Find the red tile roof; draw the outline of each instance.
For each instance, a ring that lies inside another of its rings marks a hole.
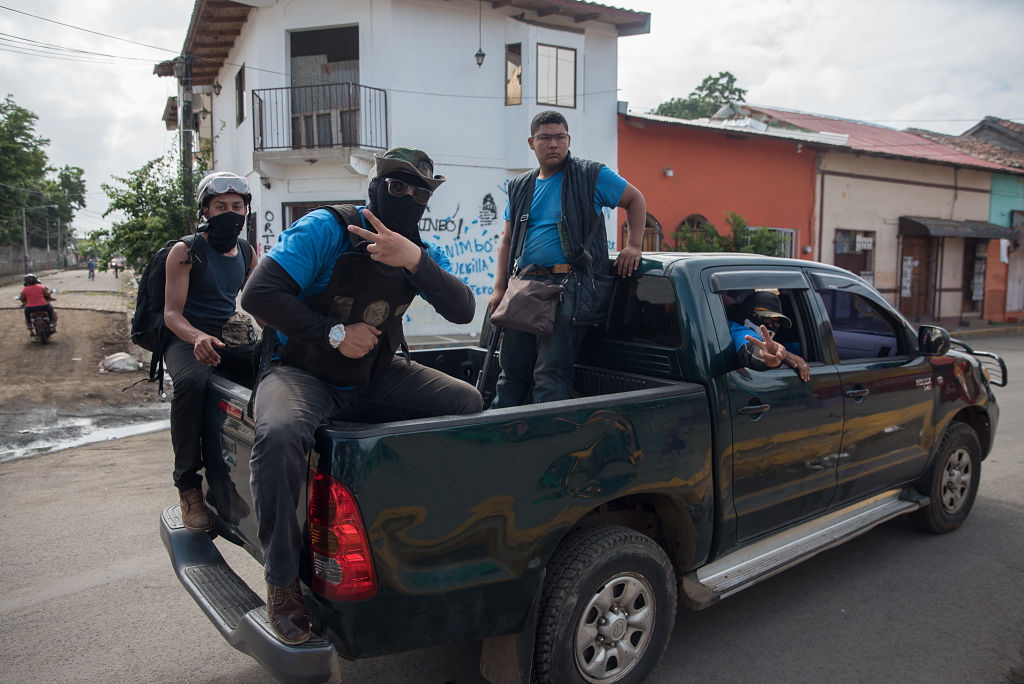
[[[1024,156],[998,146],[981,139],[967,136],[953,136],[920,129],[907,129],[915,134],[956,149],[978,158],[1019,169],[1024,169]]]
[[[848,135],[848,147],[854,150],[920,160],[925,160],[992,170],[1019,170],[992,161],[988,161],[907,131],[902,131],[868,123],[742,103],[743,108],[750,111],[755,118],[759,114],[786,124],[812,131],[843,134]]]

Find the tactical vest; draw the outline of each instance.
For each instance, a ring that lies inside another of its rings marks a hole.
[[[405,269],[375,262],[365,250],[366,242],[352,235],[353,249],[341,255],[335,263],[330,280],[324,291],[304,302],[312,310],[340,321],[346,326],[365,322],[381,331],[377,346],[367,355],[359,359],[346,358],[336,350],[318,343],[306,343],[289,337],[282,358],[283,363],[301,368],[337,387],[364,386],[379,372],[388,367],[403,339],[402,320],[417,291],[409,281]],[[360,219],[352,220],[352,205],[336,205],[328,208],[346,231],[348,223],[361,224]]]

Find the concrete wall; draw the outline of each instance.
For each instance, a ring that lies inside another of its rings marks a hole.
[[[720,233],[729,233],[725,215],[730,210],[744,217],[750,225],[797,230],[796,256],[803,256],[801,247],[811,244],[815,182],[815,153],[804,143],[663,123],[619,115],[620,163],[622,174],[645,195],[648,211],[661,224],[664,237],[671,246],[673,230],[688,216],[697,213],[708,219]],[[665,167],[672,168],[673,176],[666,176]],[[619,224],[626,220],[622,214]]]
[[[990,173],[948,166],[830,151],[822,154],[816,213],[820,218],[819,235],[815,251],[816,257],[825,262],[833,262],[836,229],[875,231],[874,267],[875,285],[892,303],[898,303],[900,242],[898,232],[898,218],[903,215],[962,220],[986,221],[989,215]],[[961,306],[963,239],[945,238],[937,265],[940,275],[937,312],[941,318],[959,317]]]

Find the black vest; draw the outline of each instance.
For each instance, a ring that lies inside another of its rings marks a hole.
[[[282,359],[284,363],[301,368],[336,386],[365,386],[378,373],[389,365],[403,339],[402,320],[416,293],[403,268],[389,266],[373,261],[365,249],[365,242],[353,236],[353,250],[341,255],[335,263],[330,280],[324,291],[303,303],[318,313],[338,320],[345,324],[366,323],[381,331],[377,346],[365,357],[358,359],[347,358],[336,350],[318,343],[306,343],[289,337]],[[361,226],[361,221],[352,205],[336,205],[328,208],[346,231],[349,223]]]

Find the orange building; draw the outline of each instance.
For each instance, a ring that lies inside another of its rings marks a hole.
[[[648,251],[667,251],[675,249],[674,232],[681,229],[698,231],[703,223],[711,223],[722,234],[730,232],[725,216],[731,211],[743,217],[749,226],[760,226],[783,232],[787,238],[787,256],[810,259],[813,255],[816,166],[817,151],[845,144],[846,135],[805,133],[801,131],[756,131],[717,123],[709,124],[658,116],[619,113],[618,120],[619,149],[618,172],[644,194],[647,204],[648,224],[643,247]],[[624,212],[620,210],[618,238],[623,241]]]

